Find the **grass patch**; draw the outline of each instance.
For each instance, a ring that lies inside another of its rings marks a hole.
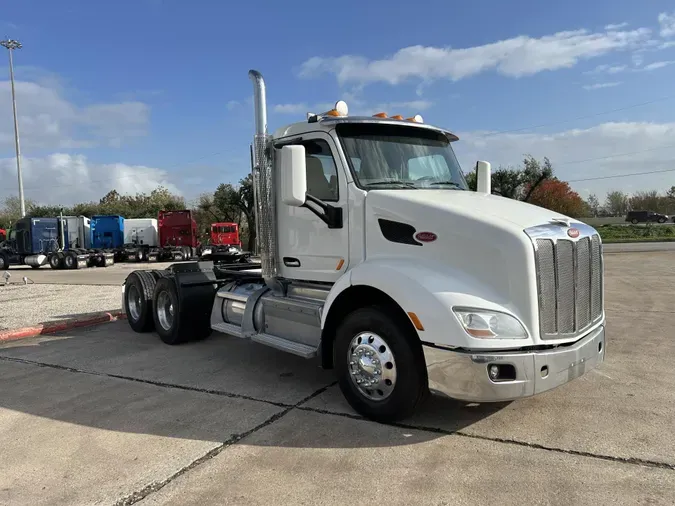
[[[667,225],[649,225],[607,225],[596,227],[604,243],[635,242],[666,242],[675,241],[675,226]]]

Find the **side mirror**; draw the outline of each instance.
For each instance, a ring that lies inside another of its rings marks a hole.
[[[476,167],[477,185],[476,183],[477,192],[480,193],[491,194],[491,163],[484,161],[477,161]]]
[[[306,165],[305,150],[304,146],[294,145],[282,146],[281,153],[281,189],[282,202],[290,206],[299,207],[305,204],[307,187],[306,176]]]

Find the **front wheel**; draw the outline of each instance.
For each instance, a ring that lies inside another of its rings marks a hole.
[[[348,315],[337,329],[334,346],[334,362],[340,388],[347,401],[359,413],[375,421],[390,422],[409,417],[428,394],[426,368],[419,338],[403,318],[390,316],[395,312],[382,307],[359,308]]]

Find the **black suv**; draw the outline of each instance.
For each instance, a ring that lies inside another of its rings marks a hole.
[[[663,214],[650,211],[629,211],[626,217],[626,221],[635,224],[643,222],[653,222],[664,223],[668,220],[668,216]]]

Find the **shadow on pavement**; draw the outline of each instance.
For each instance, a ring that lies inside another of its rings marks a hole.
[[[163,344],[154,333],[138,334],[131,332],[124,321],[88,329],[6,343],[0,349],[1,408],[66,423],[111,431],[144,434],[191,440],[222,442],[242,431],[238,428],[245,419],[257,420],[250,428],[261,425],[257,418],[261,411],[269,412],[262,420],[294,408],[316,413],[355,416],[344,400],[330,371],[322,371],[315,361],[301,359],[245,340],[214,335],[205,341],[172,347]],[[463,428],[498,412],[505,404],[481,405],[463,403],[433,396],[421,408],[417,416],[404,422],[394,439],[378,437],[367,443],[373,447],[417,444]],[[363,448],[363,437],[313,440],[309,430],[306,438],[282,438],[289,444],[302,447]],[[444,421],[442,430],[420,432],[412,439],[399,434],[423,426],[437,426],[440,419]],[[326,431],[340,419],[326,416]],[[320,397],[324,402],[313,405],[311,401]],[[284,441],[270,441],[272,445],[285,445]]]

